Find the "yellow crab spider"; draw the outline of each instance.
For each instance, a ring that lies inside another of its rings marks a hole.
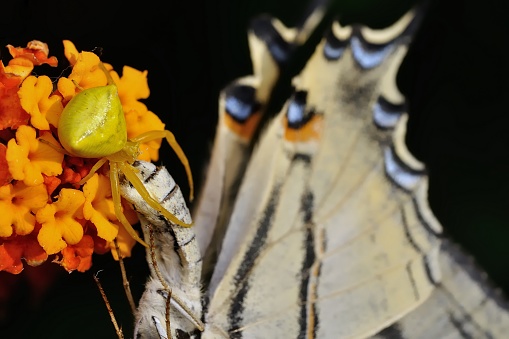
[[[148,246],[136,233],[122,212],[119,182],[119,176],[121,172],[149,205],[164,215],[169,221],[184,227],[188,227],[192,225],[183,222],[163,207],[157,200],[152,197],[136,174],[137,170],[132,165],[136,160],[139,153],[139,144],[153,140],[165,138],[184,166],[188,177],[190,188],[190,199],[193,199],[193,182],[190,168],[187,158],[171,132],[167,130],[156,130],[146,132],[132,139],[127,140],[127,128],[123,110],[118,94],[117,88],[105,67],[100,62],[100,66],[108,78],[108,85],[85,89],[74,96],[65,107],[61,114],[58,126],[58,135],[60,143],[69,155],[85,158],[100,158],[87,175],[80,181],[80,185],[86,182],[104,163],[109,162],[109,174],[113,201],[116,216],[132,237],[145,246]]]

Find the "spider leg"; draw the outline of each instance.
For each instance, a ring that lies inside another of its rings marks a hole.
[[[132,166],[126,163],[118,163],[120,170],[130,182],[146,202],[150,206],[164,215],[167,219],[173,223],[183,227],[191,227],[193,224],[188,224],[182,221],[163,207],[157,200],[152,197],[132,168]]]
[[[116,85],[110,73],[106,68],[103,63],[104,62],[99,62],[98,66],[104,73],[107,79],[107,84],[109,85],[114,84]]]
[[[194,185],[192,177],[191,170],[187,157],[178,143],[173,133],[167,130],[153,130],[141,134],[130,140],[136,142],[144,143],[152,140],[165,138],[171,147],[177,155],[179,159],[184,166],[186,171],[190,188],[190,200],[192,201],[194,197]]]
[[[118,175],[119,171],[118,166],[116,162],[110,162],[110,179],[112,196],[114,205],[115,213],[118,219],[122,224],[127,231],[133,238],[147,248],[148,246],[138,235],[132,226],[127,220],[122,211],[121,206],[120,188]]]
[[[83,178],[82,178],[78,184],[81,185],[82,185],[86,182],[94,175],[96,171],[100,169],[104,163],[108,160],[106,157],[104,157],[97,161],[91,169],[89,173]]]
[[[64,148],[54,144],[51,142],[41,137],[40,136],[37,140],[42,143],[47,145],[51,147],[57,151],[65,155],[72,156],[69,152],[67,152]]]

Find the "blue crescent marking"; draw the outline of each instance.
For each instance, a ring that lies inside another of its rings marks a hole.
[[[226,98],[225,103],[225,107],[227,112],[235,118],[242,121],[247,119],[250,115],[252,111],[252,107],[251,106],[232,96]]]
[[[376,102],[374,105],[373,110],[373,118],[376,124],[381,127],[384,128],[394,128],[396,125],[401,115],[401,113],[390,112],[385,110],[379,103],[380,102]]]
[[[369,69],[378,66],[393,49],[393,44],[389,44],[385,46],[378,50],[369,51],[364,49],[358,37],[354,36],[351,39],[351,47],[354,58],[358,62],[361,67],[365,69]]]
[[[409,191],[412,191],[422,177],[422,175],[410,172],[402,167],[396,160],[392,150],[389,148],[384,149],[384,160],[386,173],[390,176],[391,179],[401,187]]]
[[[340,58],[343,54],[346,48],[344,47],[334,47],[328,43],[326,43],[324,47],[324,54],[327,59],[336,60]]]
[[[287,113],[287,119],[290,124],[294,124],[298,123],[302,121],[304,116],[304,105],[294,102],[296,101],[291,101],[288,108]]]

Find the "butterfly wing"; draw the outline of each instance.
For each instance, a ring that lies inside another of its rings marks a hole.
[[[322,338],[355,337],[373,334],[400,318],[426,300],[440,278],[437,258],[441,228],[426,204],[427,181],[423,165],[411,157],[404,144],[406,115],[394,112],[400,106],[379,95],[383,93],[392,99],[398,97],[393,81],[397,65],[404,55],[416,18],[413,10],[391,27],[381,31],[373,31],[361,26],[341,27],[336,21],[330,33],[319,45],[303,71],[295,80],[296,92],[267,129],[254,151],[242,183],[208,290],[209,303],[206,307],[204,337],[247,337],[316,336]],[[374,121],[372,107],[376,107],[378,121]],[[392,124],[385,118],[393,115]]]
[[[207,167],[207,177],[194,212],[196,234],[206,262],[204,266],[208,268],[207,262],[215,261],[219,247],[231,214],[231,210],[236,197],[239,185],[251,153],[251,144],[260,122],[266,111],[272,91],[279,77],[281,71],[289,60],[295,48],[305,42],[325,13],[327,2],[321,0],[312,2],[304,18],[303,23],[294,28],[288,28],[278,20],[267,15],[262,15],[252,20],[247,34],[252,58],[253,74],[238,79],[229,84],[219,95],[219,117],[209,165]],[[217,244],[209,247],[210,243]]]
[[[168,224],[157,212],[139,209],[145,229],[160,229],[153,246],[155,257],[146,257],[150,263],[165,267],[163,279],[159,279],[154,271],[139,306],[137,335],[141,337],[167,337],[165,326],[168,283],[176,291],[181,303],[171,300],[170,317],[173,337],[238,338],[297,337],[344,338],[361,337],[390,338],[468,337],[483,338],[503,337],[509,327],[507,303],[463,251],[442,236],[440,225],[427,204],[427,179],[424,165],[412,157],[404,143],[407,119],[403,97],[393,82],[416,23],[415,13],[411,12],[392,27],[378,31],[359,26],[342,27],[337,21],[321,43],[303,71],[294,81],[296,92],[264,132],[251,157],[249,149],[227,148],[238,139],[225,139],[225,131],[218,131],[214,153],[220,156],[211,162],[213,173],[220,173],[218,191],[208,188],[203,192],[219,199],[207,209],[197,209],[196,219],[204,218],[200,228],[172,233]],[[200,262],[193,231],[203,238],[202,249],[208,244],[221,249],[211,280],[206,280],[204,310],[200,306],[199,284]],[[209,231],[220,219],[227,227],[222,244],[216,244],[222,237],[213,238]],[[173,179],[162,176],[155,187],[174,187]],[[224,199],[237,189],[231,183],[242,176],[243,180],[235,199]],[[240,156],[247,167],[236,166],[228,173],[228,161],[237,161]],[[146,180],[155,176],[148,170],[141,175]],[[205,324],[203,333],[199,330],[202,311]],[[145,204],[141,201],[132,200],[137,208]],[[184,199],[176,197],[178,207]],[[186,287],[192,292],[182,294]]]
[[[444,239],[442,244],[439,258],[442,275],[441,283],[437,285],[432,294],[424,303],[406,316],[373,337],[378,339],[389,338],[495,338],[505,338],[509,330],[509,304],[500,291],[489,280],[486,275],[476,264],[460,247],[449,240]]]

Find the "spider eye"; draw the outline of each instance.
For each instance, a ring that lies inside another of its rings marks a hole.
[[[74,96],[65,107],[60,118],[58,128],[58,134],[60,142],[67,152],[73,155],[85,158],[98,158],[110,155],[119,151],[125,146],[127,139],[126,123],[124,115],[116,86],[114,84],[86,89]]]

